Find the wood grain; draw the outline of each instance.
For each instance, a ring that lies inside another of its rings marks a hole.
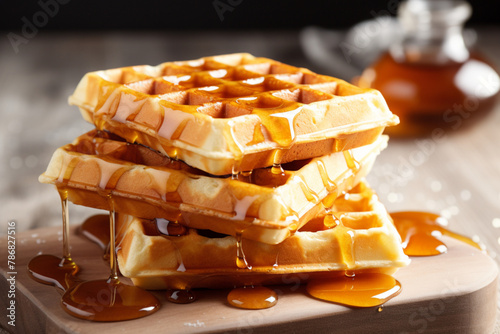
[[[41,252],[60,255],[62,251],[60,228],[51,227],[19,233],[16,240],[16,328],[7,326],[5,316],[1,317],[0,324],[5,328],[14,329],[15,333],[94,333],[98,331],[109,333],[136,333],[142,331],[159,332],[168,327],[168,333],[203,332],[267,333],[286,331],[295,332],[388,333],[422,332],[429,333],[458,332],[463,333],[492,333],[496,316],[497,266],[490,257],[467,245],[451,239],[444,239],[450,248],[447,254],[433,257],[413,258],[410,266],[397,272],[396,276],[403,286],[403,291],[399,296],[385,304],[380,313],[376,308],[354,309],[314,299],[307,295],[303,286],[294,285],[274,287],[280,296],[277,306],[266,310],[243,310],[230,307],[225,300],[227,290],[198,290],[199,300],[192,304],[182,305],[168,303],[161,291],[155,293],[162,302],[162,308],[151,316],[131,321],[111,323],[95,323],[74,318],[65,313],[60,306],[60,293],[56,288],[37,283],[29,278],[25,269],[29,259]],[[81,279],[106,278],[110,271],[102,258],[102,252],[96,245],[77,233],[73,226],[70,239],[73,258],[82,267]],[[0,292],[7,291],[7,265],[1,262]],[[2,295],[0,307],[5,310],[8,300]],[[2,247],[0,257],[6,259],[6,247]],[[4,237],[1,245],[6,244]]]

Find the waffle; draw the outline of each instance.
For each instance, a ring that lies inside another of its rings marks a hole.
[[[340,194],[351,189],[367,174],[379,152],[386,146],[387,136],[382,136],[373,144],[308,160],[298,161],[283,165],[284,171],[276,174],[274,168],[255,169],[251,174],[241,174],[237,180],[231,176],[215,177],[181,162],[170,159],[159,153],[141,145],[128,143],[109,133],[94,130],[77,138],[73,143],[56,150],[46,171],[39,179],[43,183],[51,183],[68,193],[69,200],[76,204],[107,210],[113,209],[117,212],[148,219],[163,218],[179,222],[189,227],[209,230],[230,235],[241,234],[244,238],[270,244],[279,243],[317,214]]]
[[[396,268],[409,264],[409,259],[402,251],[401,240],[387,212],[369,187],[362,183],[345,196],[340,196],[334,203],[332,210],[334,219],[324,219],[324,214],[311,220],[294,234],[278,245],[271,245],[244,239],[241,246],[249,268],[241,269],[236,265],[237,241],[233,236],[221,235],[207,235],[206,231],[188,229],[176,236],[161,234],[161,220],[145,220],[126,215],[117,215],[119,249],[117,256],[120,270],[123,275],[132,279],[135,285],[148,289],[157,289],[218,288],[257,284],[275,284],[287,282],[296,282],[295,278],[303,280],[324,276],[344,274],[346,270],[357,272],[376,272],[393,273]],[[332,228],[327,225],[337,219]]]
[[[316,157],[369,144],[377,139],[385,127],[398,124],[398,118],[391,113],[380,93],[372,89],[361,89],[341,80],[264,58],[257,58],[247,54],[231,54],[180,62],[169,62],[154,66],[135,66],[88,73],[81,80],[69,102],[79,107],[84,118],[101,130],[107,130],[120,136],[132,143],[137,142],[213,175],[226,175],[236,171],[247,171],[277,164]]]

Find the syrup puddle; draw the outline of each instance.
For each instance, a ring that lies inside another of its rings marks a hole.
[[[63,258],[48,254],[43,254],[35,257],[36,258],[31,259],[28,265],[28,271],[33,280],[43,284],[53,285],[64,291],[66,290],[76,282],[76,275],[80,268],[72,261],[64,257]]]
[[[28,273],[34,280],[42,284],[53,285],[63,290],[66,290],[76,282],[76,275],[80,269],[72,259],[69,249],[69,236],[68,203],[67,192],[61,189],[59,192],[61,200],[62,211],[63,235],[63,258],[52,255],[46,254],[39,255],[30,260],[28,264]]]
[[[229,292],[227,299],[228,303],[233,306],[238,308],[247,309],[264,309],[272,307],[277,304],[278,297],[275,291],[266,287],[260,286],[245,286],[247,287],[236,288]]]
[[[108,279],[82,282],[77,277],[79,268],[73,261],[69,252],[67,214],[67,199],[64,191],[61,191],[63,214],[63,258],[50,255],[39,255],[29,262],[29,271],[33,279],[41,283],[53,285],[65,291],[62,300],[62,305],[66,312],[78,318],[97,321],[116,321],[143,317],[156,311],[160,305],[158,300],[148,292],[142,289],[124,284],[118,280],[115,250],[115,239],[114,214],[92,216],[82,224],[81,233],[95,243],[109,255],[111,273]],[[379,273],[360,273],[353,271],[346,271],[344,275],[323,279],[312,280],[307,283],[306,290],[312,297],[326,301],[353,307],[377,307],[378,313],[383,310],[382,305],[399,294],[402,289],[400,282],[390,275]],[[450,231],[443,227],[441,216],[425,212],[398,212],[390,214],[402,239],[405,253],[410,256],[423,256],[438,255],[446,252],[447,247],[439,238],[443,235],[452,237],[475,247],[481,249],[475,242],[468,238]],[[279,297],[273,290],[262,286],[247,286],[233,289],[227,296],[227,301],[232,306],[244,309],[265,309],[275,306]],[[175,236],[185,235],[188,231],[182,224],[161,219],[155,219],[155,226],[159,233]],[[194,302],[197,297],[192,290],[173,290],[166,290],[166,299],[172,303],[183,304]],[[241,232],[236,236],[237,244],[236,265],[240,268],[251,269],[243,255]],[[327,227],[336,228],[341,217],[335,217],[331,212],[326,219]],[[109,220],[109,232],[103,227],[107,225]]]
[[[313,280],[308,283],[306,288],[309,294],[316,298],[344,305],[356,307],[372,307],[379,306],[398,295],[402,289],[401,284],[393,277],[389,275],[378,273],[360,273],[350,276],[345,275],[333,278],[317,280]]]
[[[134,319],[146,316],[157,310],[160,305],[158,300],[148,292],[135,286],[127,285],[121,282],[116,278],[111,277],[106,280],[99,280],[87,281],[77,284],[66,291],[62,298],[62,305],[66,312],[76,317],[87,320],[100,321],[117,321]]]
[[[442,223],[444,218],[436,214],[426,212],[410,211],[408,212],[401,212],[391,213],[391,216],[402,240],[402,244],[405,254],[409,256],[432,256],[441,254],[446,252],[448,248],[439,238],[444,235],[454,238],[481,250],[483,250],[479,245],[469,238],[453,232],[443,227]]]
[[[173,303],[180,304],[186,304],[194,302],[197,298],[193,291],[189,290],[175,290],[171,289],[173,290],[167,290],[166,294],[167,300]]]
[[[152,294],[138,287],[124,284],[118,279],[118,270],[116,258],[115,234],[115,213],[111,211],[109,217],[109,224],[110,232],[108,236],[109,243],[110,275],[107,279],[88,281],[82,281],[77,278],[79,268],[71,258],[69,251],[69,221],[67,192],[61,188],[59,192],[61,197],[63,222],[63,257],[61,258],[51,255],[42,254],[32,259],[28,265],[28,272],[33,279],[44,284],[54,285],[64,291],[61,301],[62,308],[69,314],[78,318],[95,321],[119,321],[139,318],[149,315],[159,309],[160,303]],[[87,220],[83,230],[103,231],[97,227],[105,216],[94,216]],[[106,233],[94,234],[90,233],[93,241],[98,243],[102,249],[106,247]]]
[[[109,215],[110,236],[110,259],[110,276],[106,279],[86,281],[77,284],[69,288],[62,297],[62,307],[69,314],[82,319],[97,321],[116,321],[134,319],[146,316],[158,310],[160,306],[160,302],[150,293],[136,286],[123,284],[118,277],[118,269],[116,255],[116,245],[115,212],[112,210]],[[110,202],[112,202],[110,195],[109,197]],[[113,203],[109,204],[113,207]]]

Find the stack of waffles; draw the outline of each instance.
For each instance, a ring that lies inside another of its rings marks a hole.
[[[157,66],[136,66],[89,73],[84,76],[69,101],[80,108],[83,117],[97,128],[79,137],[72,143],[57,149],[46,171],[40,178],[41,182],[54,184],[65,191],[73,203],[111,211],[116,216],[119,266],[121,273],[139,286],[150,289],[187,289],[201,287],[215,288],[232,286],[281,283],[285,275],[309,278],[348,271],[390,272],[409,263],[403,252],[400,238],[386,210],[364,180],[378,154],[387,144],[387,137],[381,134],[385,127],[397,124],[398,120],[390,111],[379,92],[369,89],[361,89],[338,79],[249,54],[232,54],[187,61],[163,63]]]

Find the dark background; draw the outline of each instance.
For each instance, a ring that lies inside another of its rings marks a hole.
[[[398,0],[376,0],[370,1],[352,0],[332,0],[328,1],[310,0],[305,1],[247,0],[178,0],[174,1],[162,0],[137,1],[76,0],[0,0],[0,30],[20,31],[24,25],[23,16],[30,22],[36,22],[37,18],[45,30],[120,30],[124,29],[129,30],[158,29],[163,30],[189,30],[208,29],[212,30],[241,29],[299,29],[305,26],[314,25],[330,28],[347,28],[358,22],[383,13],[395,14],[395,6]],[[498,11],[498,0],[476,0],[468,2],[473,6],[473,15],[467,24],[480,25],[500,24],[500,15]],[[57,12],[44,22],[42,16],[34,17],[43,9],[42,2],[48,6],[57,4]]]

